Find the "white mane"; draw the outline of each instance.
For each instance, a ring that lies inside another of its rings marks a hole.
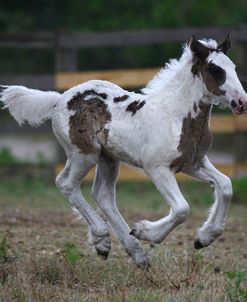
[[[166,63],[164,68],[161,69],[159,73],[155,75],[153,79],[142,89],[142,92],[147,95],[160,93],[160,90],[172,86],[174,87],[181,78],[185,76],[185,72],[190,71],[190,68],[184,69],[185,66],[192,64],[193,55],[190,48],[188,42],[184,47],[183,53],[180,59],[172,59],[167,63]],[[210,49],[217,49],[218,43],[214,40],[200,40],[200,42]]]

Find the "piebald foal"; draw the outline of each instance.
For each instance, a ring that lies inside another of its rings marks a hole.
[[[52,120],[54,134],[64,149],[68,158],[65,168],[56,179],[56,184],[63,194],[67,196],[72,206],[84,217],[88,224],[92,244],[100,256],[107,258],[111,247],[108,222],[127,252],[138,266],[149,266],[150,262],[138,239],[159,243],[163,240],[173,228],[185,221],[189,211],[189,206],[179,189],[175,176],[177,172],[181,171],[213,185],[215,189],[215,200],[207,220],[199,230],[194,246],[198,249],[207,246],[224,231],[228,207],[232,194],[232,188],[230,179],[218,171],[210,162],[206,155],[212,141],[212,137],[209,127],[209,121],[212,105],[223,105],[231,108],[235,114],[242,114],[247,106],[247,96],[236,74],[235,66],[226,54],[230,46],[229,36],[221,45],[212,40],[197,41],[194,36],[185,48],[180,60],[171,60],[140,94],[129,92],[109,82],[92,80],[72,88],[62,94],[29,89],[22,86],[2,86],[1,98],[10,112],[19,123],[26,121],[33,125],[37,125],[48,119]],[[133,166],[143,169],[169,204],[170,212],[166,217],[154,222],[145,220],[137,223],[130,229],[117,208],[115,197],[115,187],[119,171],[120,162],[125,162]],[[81,192],[80,183],[94,165],[98,167],[92,190],[92,194],[98,206],[105,215],[106,223],[86,201]]]

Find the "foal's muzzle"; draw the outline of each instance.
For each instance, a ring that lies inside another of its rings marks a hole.
[[[236,115],[240,115],[244,113],[246,111],[247,107],[247,98],[246,100],[242,98],[241,97],[238,101],[232,100],[230,104],[231,104],[231,109]]]

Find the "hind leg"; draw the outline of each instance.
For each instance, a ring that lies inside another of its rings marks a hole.
[[[99,207],[106,217],[113,230],[122,244],[125,248],[127,252],[132,258],[137,265],[144,268],[149,267],[150,263],[149,258],[141,246],[138,240],[133,236],[129,234],[130,230],[127,224],[121,215],[116,205],[115,189],[116,181],[118,176],[119,168],[119,163],[113,161],[107,158],[101,157],[97,165],[97,172],[95,180],[93,186],[92,193]]]
[[[90,240],[90,244],[94,246],[99,256],[105,259],[107,258],[111,248],[111,243],[110,241],[108,227],[106,223],[86,201],[84,197],[81,192],[80,185],[82,180],[87,174],[92,167],[96,162],[95,157],[90,155],[83,155],[78,153],[74,153],[69,157],[64,169],[58,176],[56,180],[56,185],[64,195],[68,197],[70,203],[85,219],[89,226]]]

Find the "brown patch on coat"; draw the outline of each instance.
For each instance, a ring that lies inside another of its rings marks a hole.
[[[220,90],[220,86],[224,84],[226,80],[226,74],[225,70],[211,62],[196,60],[193,65],[191,70],[194,75],[197,76],[201,75],[202,79],[206,86],[208,91],[216,95],[217,96],[224,95],[226,91]]]
[[[135,101],[131,103],[127,106],[126,111],[128,111],[132,112],[132,116],[145,105],[145,101]]]
[[[129,97],[128,95],[125,95],[117,97],[114,98],[114,102],[117,103],[126,101]]]
[[[177,173],[191,167],[200,167],[204,156],[209,149],[212,143],[212,134],[209,128],[209,119],[211,108],[211,106],[200,102],[199,105],[199,111],[198,115],[193,119],[190,112],[188,115],[183,121],[182,131],[179,144],[177,149],[182,154],[171,163],[170,168]]]
[[[74,115],[70,117],[69,122],[69,134],[72,144],[76,145],[84,154],[96,153],[99,147],[106,144],[108,140],[108,131],[105,127],[107,123],[111,122],[111,115],[106,104],[104,102],[99,94],[92,94],[91,91],[86,91],[83,93],[78,93],[69,101],[67,106],[69,110],[75,111]],[[88,99],[89,95],[92,97]]]
[[[107,98],[107,94],[105,93],[99,93],[92,89],[91,90],[87,90],[83,92],[83,96],[84,98],[90,96],[97,96],[105,100]]]
[[[193,108],[194,112],[197,113],[197,109],[198,111],[197,106],[197,105],[198,104],[194,103]]]
[[[0,85],[0,94],[4,92],[8,87],[9,86],[4,86]]]

